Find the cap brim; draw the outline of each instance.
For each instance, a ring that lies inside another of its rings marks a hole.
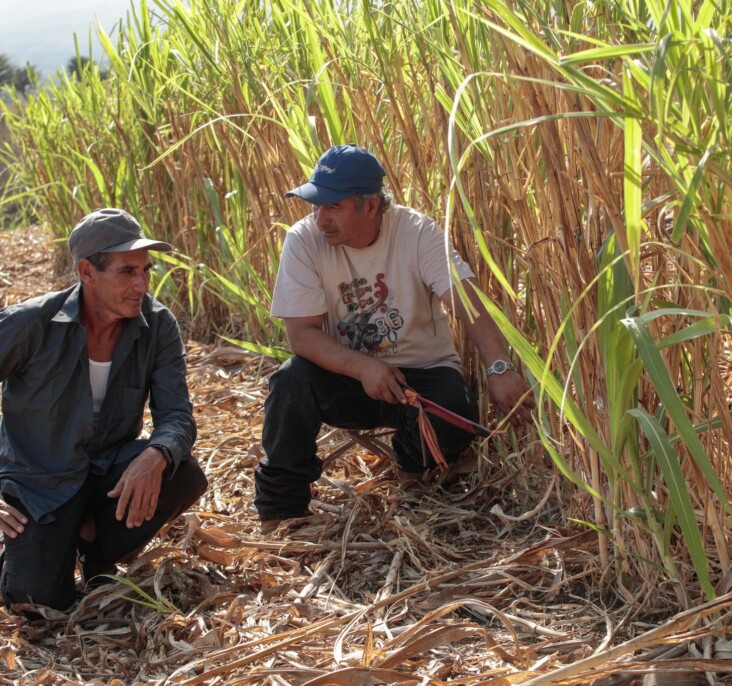
[[[165,242],[141,238],[142,239],[136,239],[114,246],[101,250],[100,252],[108,253],[127,252],[141,249],[145,249],[166,252],[172,251],[173,247],[169,244]]]
[[[299,197],[314,205],[323,205],[336,203],[354,195],[355,193],[351,191],[341,191],[325,188],[308,182],[286,193],[285,197]]]

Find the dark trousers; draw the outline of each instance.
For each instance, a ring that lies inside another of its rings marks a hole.
[[[172,478],[163,480],[156,511],[152,518],[138,527],[128,529],[124,521],[116,521],[117,498],[110,498],[106,495],[116,484],[129,462],[116,465],[105,475],[89,475],[77,494],[54,512],[55,521],[39,524],[32,519],[20,501],[10,496],[2,496],[5,501],[25,514],[28,520],[25,530],[14,539],[4,537],[4,562],[0,578],[0,589],[6,604],[31,602],[64,611],[73,603],[76,593],[74,574],[77,552],[83,555],[82,573],[87,580],[112,568],[114,563],[147,544],[165,523],[177,517],[198,499],[207,487],[206,477],[195,460],[190,458],[181,463]],[[92,542],[82,541],[79,536],[81,525],[90,514],[96,524],[96,539]]]
[[[331,373],[298,356],[287,361],[270,377],[269,394],[266,400],[262,440],[265,455],[255,471],[255,506],[262,521],[304,516],[311,498],[310,485],[321,476],[322,462],[317,456],[316,438],[323,423],[346,429],[371,429],[388,426],[397,430],[391,442],[397,466],[409,472],[420,472],[435,465],[431,455],[424,455],[418,423],[418,410],[414,407],[373,400],[367,396],[360,382],[349,377]],[[477,401],[462,374],[451,367],[436,367],[431,369],[401,368],[409,386],[425,397],[473,421],[478,419]],[[455,461],[471,442],[472,435],[440,419],[429,415],[446,461]]]

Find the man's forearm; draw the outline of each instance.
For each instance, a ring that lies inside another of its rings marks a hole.
[[[477,314],[473,313],[472,319],[462,302],[456,289],[451,290],[442,300],[453,308],[455,313],[460,319],[465,327],[471,340],[478,350],[482,362],[487,367],[500,358],[508,361],[508,350],[502,333],[488,312],[474,289],[472,280],[462,282],[470,302]]]
[[[478,350],[482,361],[486,369],[498,360],[509,361],[508,350],[502,333],[488,312],[472,285],[472,280],[463,281],[470,302],[477,313],[471,318],[459,298],[457,292],[453,291],[455,311],[464,324],[472,341]],[[515,426],[532,421],[531,412],[535,407],[535,401],[524,378],[514,370],[507,374],[501,373],[493,374],[488,378],[487,386],[494,408],[499,412],[510,417],[510,422]],[[452,295],[449,291],[443,299],[449,306],[448,300]]]
[[[331,372],[348,376],[356,379],[360,379],[359,369],[368,358],[365,354],[353,350],[343,345],[321,329],[310,328],[299,332],[295,340],[290,340],[290,345],[294,354],[304,358],[324,369]]]
[[[322,327],[323,319],[320,315],[314,317],[285,319],[285,325],[291,349],[296,355],[305,359],[331,373],[348,376],[360,382],[368,396],[375,400],[391,403],[401,403],[406,401],[402,388],[406,381],[402,372],[396,367],[382,360],[348,348],[326,333]]]

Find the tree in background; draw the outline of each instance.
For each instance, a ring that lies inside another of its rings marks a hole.
[[[29,63],[23,67],[19,67],[12,62],[8,56],[4,54],[0,54],[0,87],[5,86],[12,86],[19,94],[26,95],[33,85],[38,82],[39,74],[36,68]]]
[[[75,55],[70,57],[66,65],[66,71],[70,78],[76,77],[80,80],[85,70],[91,65],[93,65],[91,58],[79,55]],[[100,80],[106,79],[108,75],[108,70],[99,69],[99,76]]]

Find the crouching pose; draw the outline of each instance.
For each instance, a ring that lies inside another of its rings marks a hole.
[[[255,472],[255,504],[265,532],[271,530],[283,519],[306,515],[311,496],[310,485],[321,476],[321,462],[316,453],[316,438],[322,423],[349,429],[395,428],[392,446],[397,467],[404,478],[419,477],[424,470],[434,466],[434,457],[423,453],[417,410],[407,403],[403,388],[405,383],[422,396],[476,422],[478,405],[463,375],[445,307],[451,307],[464,322],[488,374],[487,387],[496,410],[505,414],[516,408],[511,421],[527,422],[535,405],[526,381],[512,366],[502,336],[474,289],[474,274],[451,246],[446,254],[445,235],[433,220],[410,208],[394,205],[383,186],[385,172],[381,164],[368,150],[352,145],[332,147],[320,158],[309,182],[289,192],[313,205],[313,212],[289,229],[285,238],[272,304],[272,315],[283,318],[293,356],[271,377],[262,437],[265,455]],[[438,418],[432,422],[445,462],[456,461],[473,436]],[[457,294],[455,277],[461,282],[475,311],[470,317]]]
[[[167,522],[177,517],[200,497],[207,487],[206,477],[190,453],[197,433],[185,377],[184,347],[175,317],[148,294],[150,264],[149,250],[170,251],[171,245],[145,238],[138,222],[124,210],[100,209],[83,218],[71,232],[68,243],[80,281],[76,286],[0,310],[0,379],[2,383],[2,418],[0,422],[0,529],[4,536],[0,590],[7,605],[29,602],[64,610],[76,600],[75,569],[78,559],[85,579],[115,570],[115,562],[132,558]],[[143,412],[148,401],[154,427],[149,438],[142,440]]]

